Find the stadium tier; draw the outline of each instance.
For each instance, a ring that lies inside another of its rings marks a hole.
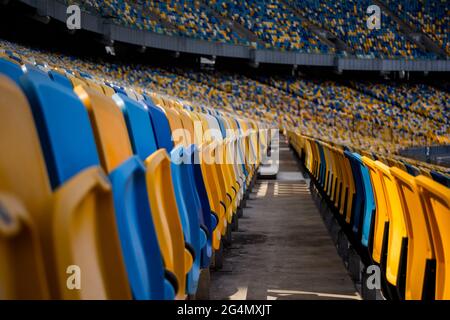
[[[100,37],[94,31],[52,30],[61,26],[31,10],[19,23],[28,24],[25,33],[0,29],[0,300],[182,300],[186,309],[192,299],[293,299],[450,300],[450,169],[448,165],[450,141],[450,96],[447,79],[433,73],[378,70],[359,74],[313,65],[292,67],[283,61],[263,66],[240,59],[164,51],[157,47],[144,50]],[[399,20],[436,42],[448,55],[448,4],[442,0],[432,2],[391,0],[376,1],[393,12],[382,12],[383,29],[369,31],[366,26],[368,0],[331,1],[238,0],[83,1],[61,0],[65,5],[80,4],[84,10],[127,27],[175,37],[184,37],[274,51],[305,53],[329,57],[350,54],[362,59],[389,58],[412,60],[435,59],[436,55],[408,35]],[[0,4],[17,17],[16,4]],[[420,161],[416,148],[426,153],[426,160]],[[39,38],[48,30],[51,40]],[[440,159],[430,157],[438,149]]]
[[[306,53],[332,53],[336,51],[333,45],[311,30],[317,26],[330,33],[345,43],[347,49],[340,49],[347,54],[368,58],[381,58],[430,59],[436,58],[436,53],[428,50],[425,46],[420,46],[401,27],[400,23],[395,18],[401,18],[408,24],[426,34],[448,53],[448,24],[449,9],[447,1],[406,1],[386,0],[385,4],[392,12],[381,11],[382,28],[371,30],[366,27],[367,13],[360,8],[367,8],[373,3],[369,0],[331,1],[301,1],[263,0],[242,1],[230,0],[198,1],[194,0],[142,1],[131,2],[119,0],[99,1],[91,0],[87,1],[65,0],[69,4],[80,3],[85,10],[113,20],[116,23],[129,27],[169,35],[176,35],[217,42],[244,45],[254,44],[263,48],[282,51],[296,51]],[[233,21],[248,30],[240,33],[233,25]],[[260,40],[255,42],[251,34]]]

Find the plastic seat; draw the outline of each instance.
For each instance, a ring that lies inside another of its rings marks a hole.
[[[71,90],[73,89],[72,82],[63,74],[59,72],[52,70],[51,69],[48,73],[50,78],[57,83]]]
[[[389,224],[389,232],[387,250],[386,273],[386,278],[389,283],[395,286],[400,297],[404,297],[405,280],[406,276],[407,251],[408,241],[402,203],[401,203],[397,187],[394,179],[389,171],[389,167],[379,161],[375,161],[375,166],[381,176],[381,180],[386,199]]]
[[[360,239],[361,233],[361,226],[363,218],[365,202],[364,185],[360,168],[358,161],[351,151],[345,150],[344,153],[348,160],[349,160],[352,171],[352,175],[355,186],[355,194],[353,206],[352,211],[352,230]]]
[[[179,285],[177,295],[179,299],[184,298],[186,283],[186,275],[192,266],[193,258],[190,253],[185,247],[184,237],[173,188],[172,184],[165,183],[172,180],[172,175],[170,165],[170,160],[165,149],[157,150],[157,145],[148,111],[145,106],[121,94],[117,94],[112,97],[121,109],[123,113],[134,152],[145,163],[147,188],[150,201],[151,212],[166,269],[173,273],[176,277]]]
[[[4,57],[0,57],[0,73],[7,76],[12,79],[15,83],[19,83],[20,79],[20,78],[23,74],[23,71],[21,65],[17,62],[10,59],[8,59]]]
[[[372,247],[369,247],[372,253],[372,257],[373,261],[379,264],[382,264],[382,260],[385,259],[385,242],[387,239],[387,231],[389,226],[389,222],[386,199],[381,179],[381,177],[378,172],[375,165],[375,161],[367,157],[363,156],[362,159],[369,172],[374,195],[376,211],[373,227],[373,240]]]
[[[371,183],[370,174],[366,166],[365,166],[361,156],[357,153],[353,153],[354,157],[358,164],[360,169],[361,175],[363,181],[365,202],[364,200],[364,211],[362,225],[362,229],[361,242],[363,246],[368,247],[372,246],[373,236],[373,229],[375,213],[376,209],[373,188]]]
[[[51,187],[48,178],[44,158],[30,108],[26,98],[17,86],[8,78],[0,75],[0,142],[0,149],[2,153],[0,160],[0,286],[0,299],[47,299],[51,297],[46,270],[47,259],[44,253],[42,232],[40,228],[44,225],[51,206]],[[23,129],[17,131],[18,126]]]
[[[409,300],[430,299],[434,297],[435,277],[434,271],[435,267],[435,260],[432,243],[431,236],[429,232],[429,224],[423,202],[420,197],[419,190],[416,184],[414,177],[400,169],[393,167],[390,170],[398,188],[400,199],[402,204],[408,240],[408,250],[406,280],[405,299]]]
[[[449,189],[426,177],[419,176],[415,178],[422,198],[428,219],[431,236],[436,259],[436,282],[435,299],[442,300],[450,300],[450,194]]]
[[[194,248],[194,260],[193,267],[189,273],[187,284],[187,290],[189,294],[196,294],[200,273],[200,263],[202,247],[206,245],[206,237],[202,240],[199,218],[202,214],[200,205],[200,201],[196,195],[195,188],[192,184],[192,179],[189,166],[183,164],[185,156],[185,152],[184,147],[180,146],[173,149],[171,153],[171,158],[172,162],[171,167],[173,173],[172,178],[176,198],[181,221],[186,241]]]
[[[165,272],[154,225],[152,220],[146,184],[146,171],[144,165],[137,156],[133,156],[132,148],[128,136],[126,124],[120,109],[115,105],[113,100],[97,91],[86,87],[79,86],[74,89],[88,111],[96,142],[102,166],[108,173],[112,183],[114,203],[119,234],[128,275],[133,295],[137,299],[173,299],[178,286],[175,279]]]

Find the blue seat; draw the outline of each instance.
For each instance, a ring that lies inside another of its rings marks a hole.
[[[430,172],[431,177],[432,175],[433,180],[447,187],[448,188],[450,188],[450,176],[437,172],[433,170],[431,171]]]
[[[354,202],[352,208],[352,231],[359,236],[359,234],[361,231],[361,224],[363,219],[365,202],[365,193],[364,184],[361,173],[360,165],[355,156],[351,151],[345,150],[344,153],[348,160],[349,160],[352,171],[353,180],[355,185],[355,191]]]
[[[157,144],[148,110],[141,104],[121,93],[117,93],[117,99],[114,95],[113,98],[121,108],[124,115],[128,130],[131,143],[135,154],[139,156],[143,160],[158,150]]]
[[[116,169],[110,173],[110,179],[113,186],[113,193],[118,227],[128,274],[134,298],[140,300],[151,300],[174,299],[176,291],[176,285],[170,282],[171,279],[165,278],[163,263],[151,216],[145,180],[145,168],[140,160],[136,157],[131,157]]]
[[[68,89],[72,90],[73,88],[71,81],[65,76],[62,74],[52,70],[51,69],[48,73],[50,78],[54,81],[67,88]]]
[[[408,163],[404,162],[404,164],[406,168],[408,173],[413,176],[417,176],[420,175],[420,170],[419,170],[415,167],[411,165]]]
[[[196,294],[200,273],[200,265],[202,245],[206,246],[206,238],[202,235],[199,217],[203,215],[199,198],[196,192],[195,185],[192,184],[192,171],[189,165],[184,164],[185,150],[181,145],[173,149],[170,154],[171,158],[172,180],[178,207],[183,230],[186,240],[193,248],[195,252],[194,259],[194,263],[192,268],[188,275],[187,290],[189,294]]]
[[[36,123],[48,170],[53,190],[84,169],[93,166],[99,165],[99,160],[89,119],[80,101],[73,92],[51,81],[48,77],[44,77],[38,73],[26,73],[21,78],[20,85],[28,97]],[[64,102],[60,104],[54,103],[57,101]]]
[[[147,105],[152,121],[154,131],[156,135],[157,142],[158,148],[165,148],[169,154],[174,147],[173,142],[171,138],[171,130],[170,125],[163,111],[154,104],[152,100],[148,97],[144,95],[145,103]]]
[[[7,60],[3,58],[0,58],[0,73],[1,73],[7,76],[13,80],[14,82],[19,83],[19,78],[23,75],[23,71],[20,65],[17,63]]]
[[[197,148],[195,145],[191,145],[185,149],[186,154],[185,159],[190,160],[192,172],[194,178],[196,190],[201,203],[202,213],[200,217],[200,225],[203,231],[201,236],[206,239],[206,250],[202,250],[201,263],[201,268],[208,268],[210,264],[212,253],[212,235],[218,223],[218,216],[214,213],[212,213],[208,199],[208,195],[206,190],[200,163],[195,160],[199,158],[199,153]],[[201,241],[203,244],[204,240]]]
[[[361,242],[364,247],[371,247],[371,241],[372,227],[374,223],[373,220],[375,216],[374,214],[376,209],[375,204],[374,195],[369,172],[363,161],[361,156],[357,153],[353,153],[354,157],[356,161],[359,166],[363,183],[364,188],[363,188],[365,200],[364,203],[364,210],[362,226],[362,233]]]

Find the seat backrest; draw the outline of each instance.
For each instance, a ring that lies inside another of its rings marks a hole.
[[[73,89],[72,82],[63,74],[54,70],[50,70],[48,73],[50,78],[54,81],[67,88],[68,89],[72,90]]]
[[[371,224],[373,223],[372,219],[376,209],[374,195],[369,172],[363,161],[361,156],[357,153],[353,153],[356,161],[359,166],[363,182],[365,199],[364,204],[364,212],[362,228],[362,235],[361,242],[365,247],[369,247],[369,241],[371,237],[373,225]]]
[[[185,292],[186,282],[186,276],[185,272],[188,267],[184,259],[185,249],[183,231],[179,215],[173,187],[170,182],[172,178],[170,162],[165,149],[160,149],[148,157],[145,161],[147,172],[146,178],[148,191],[151,207],[152,215],[156,230],[160,247],[164,258],[166,268],[175,274],[179,284],[178,297],[183,298]]]
[[[83,86],[79,86],[74,89],[84,104],[89,113],[100,156],[101,164],[108,174],[118,167],[122,163],[133,155],[131,144],[129,140],[126,123],[121,111],[115,104],[113,100],[97,91]]]
[[[408,240],[408,247],[407,270],[405,298],[409,300],[419,300],[423,298],[423,288],[426,278],[427,265],[434,257],[431,236],[429,229],[429,224],[423,202],[420,197],[419,191],[414,178],[406,172],[393,166],[390,170],[397,186],[400,198],[402,204]]]
[[[426,177],[422,176],[418,176],[415,181],[419,187],[420,193],[425,206],[426,213],[428,218],[436,261],[436,284],[435,299],[450,300],[450,193],[449,189]]]
[[[147,107],[138,102],[119,93],[114,95],[113,99],[122,111],[123,113],[128,130],[130,141],[131,141],[134,153],[144,160],[158,149],[149,113]]]
[[[361,231],[361,225],[363,217],[364,212],[365,200],[365,191],[360,168],[359,164],[352,152],[345,150],[344,153],[350,163],[351,167],[353,180],[355,185],[355,197],[352,215],[353,221],[353,232],[357,233]]]
[[[48,179],[45,162],[31,111],[26,98],[17,86],[8,78],[0,75],[0,138],[0,200],[0,268],[0,299],[45,299],[50,298],[50,294],[45,267],[48,261],[43,258],[43,252],[39,230],[48,218],[51,205],[51,187]]]
[[[0,73],[1,73],[12,79],[14,82],[19,83],[19,78],[23,75],[23,71],[21,65],[18,63],[12,60],[4,58],[5,57],[0,57]]]
[[[148,107],[153,125],[153,129],[155,133],[158,148],[165,148],[169,154],[174,147],[174,144],[171,137],[171,130],[169,122],[164,112],[161,108],[156,106],[150,98],[146,98],[144,102]]]
[[[190,244],[194,249],[195,253],[194,265],[188,276],[188,293],[194,293],[197,288],[199,277],[201,251],[200,234],[200,225],[199,218],[202,214],[199,200],[195,188],[192,184],[192,177],[190,173],[191,168],[187,165],[182,165],[185,158],[185,152],[184,147],[180,146],[174,148],[170,154],[172,162],[171,165],[172,173],[172,180],[178,207],[180,217],[186,242]]]
[[[377,263],[381,263],[381,259],[383,251],[383,241],[385,230],[386,223],[388,223],[389,219],[387,211],[387,202],[382,183],[381,176],[378,171],[375,165],[375,161],[363,155],[363,161],[367,168],[370,174],[371,183],[373,188],[376,209],[374,225],[373,238],[373,245],[371,249],[372,251],[372,256],[373,260]]]
[[[402,251],[404,249],[404,241],[407,237],[405,221],[403,211],[403,207],[399,195],[397,187],[387,165],[379,161],[375,161],[375,166],[380,175],[386,199],[388,216],[389,218],[389,233],[387,255],[386,278],[391,284],[397,286],[400,278],[399,274],[402,260]]]
[[[21,79],[22,86],[29,99],[35,119],[46,161],[52,187],[56,188],[81,171],[91,166],[96,166],[99,162],[95,144],[92,135],[92,130],[85,109],[75,94],[71,91],[47,78],[34,74],[26,74]]]

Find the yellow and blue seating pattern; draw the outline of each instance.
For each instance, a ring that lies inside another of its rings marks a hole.
[[[297,130],[291,128],[288,132],[289,141],[299,156],[322,196],[339,216],[347,231],[356,241],[352,244],[361,248],[366,254],[368,264],[374,264],[380,267],[383,277],[383,293],[387,298],[412,300],[425,299],[450,299],[450,250],[449,244],[450,230],[450,174],[439,172],[442,177],[439,182],[433,180],[429,170],[415,167],[405,161],[390,159],[374,154],[306,136]]]
[[[279,0],[253,0],[249,1],[217,0],[206,2],[191,0],[151,1],[137,1],[109,0],[105,1],[91,0],[85,1],[65,0],[67,4],[79,4],[85,10],[109,19],[118,24],[132,28],[170,35],[175,35],[216,42],[245,45],[250,45],[250,41],[231,27],[228,20],[234,21],[251,32],[261,41],[257,44],[269,49],[285,51],[295,51],[311,53],[333,53],[335,48],[327,44],[311,31],[311,26],[318,26],[328,31],[346,44],[348,48],[348,53],[371,58],[435,59],[436,55],[419,46],[405,34],[400,23],[389,14],[381,10],[381,18],[382,28],[378,30],[369,30],[366,26],[367,14],[366,9],[374,3],[368,0],[334,1],[330,0],[322,1],[309,0],[284,2]],[[423,0],[408,1],[404,0],[386,0],[382,3],[387,6],[394,15],[418,31],[427,35],[449,55],[448,28],[449,10],[448,1],[444,0],[429,1]]]
[[[450,5],[448,1],[444,0],[427,1],[425,0],[387,0],[385,1],[389,8],[403,19],[403,21],[409,24],[414,28],[425,33],[439,45],[443,48],[448,56],[450,53],[449,31],[450,19]]]
[[[87,74],[58,70],[28,63],[17,55],[5,53],[0,59],[0,145],[2,152],[0,159],[0,216],[1,252],[0,293],[2,299],[181,299],[196,293],[201,272],[216,263],[215,259],[230,232],[244,194],[250,189],[257,170],[270,143],[266,124],[209,109],[202,113],[187,105],[150,92],[140,93],[93,79]],[[81,290],[69,290],[66,283],[69,266],[78,266],[83,274]],[[225,161],[193,161],[200,155],[212,155]]]

